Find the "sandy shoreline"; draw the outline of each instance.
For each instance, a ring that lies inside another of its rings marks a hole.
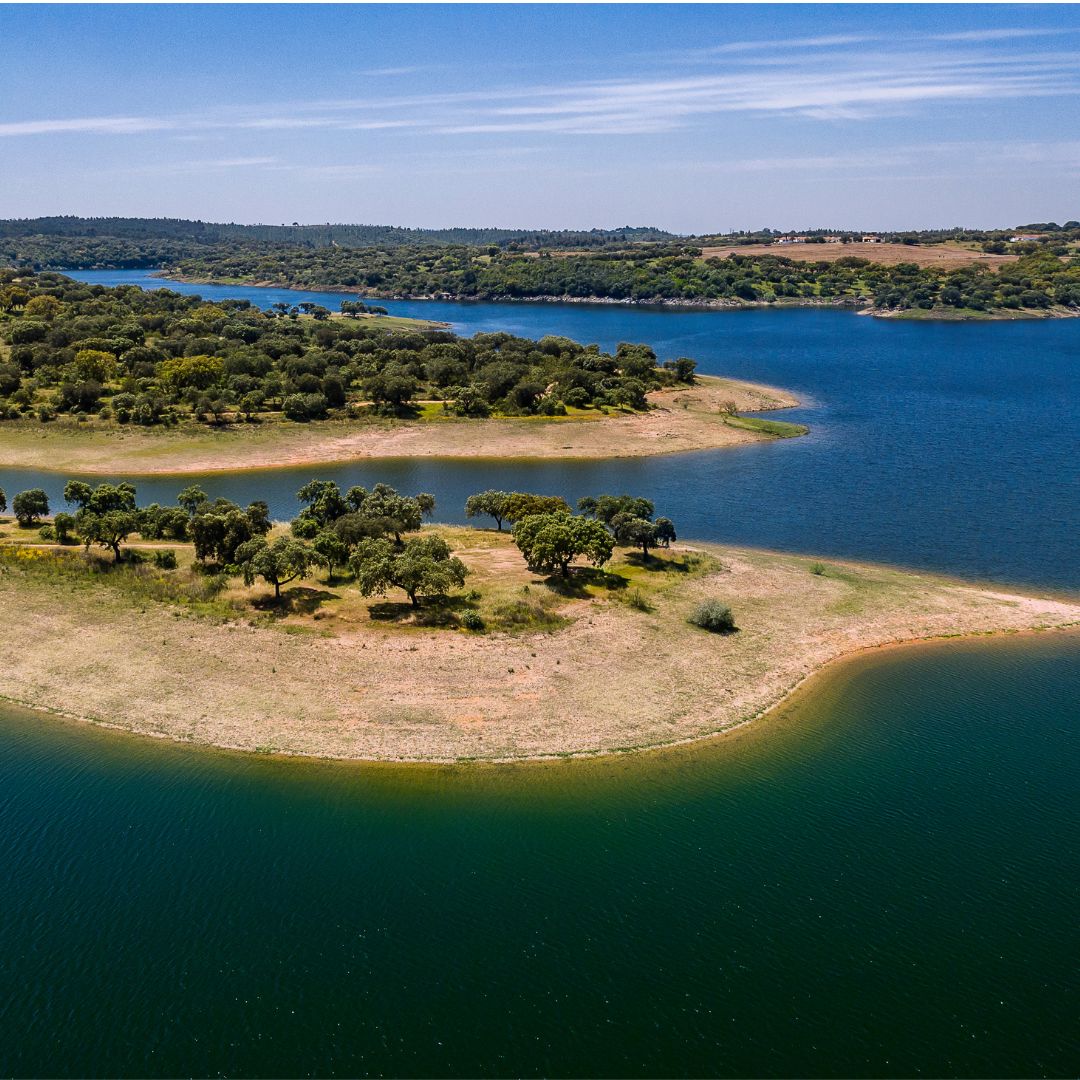
[[[0,601],[22,617],[0,626],[1,696],[16,704],[142,734],[234,750],[364,761],[410,762],[521,761],[612,754],[689,743],[743,726],[785,701],[794,690],[840,659],[900,643],[956,636],[1026,632],[1080,625],[1080,602],[1027,596],[883,567],[831,561],[821,576],[808,557],[695,544],[721,563],[706,575],[663,582],[650,615],[594,596],[565,601],[570,624],[552,633],[471,635],[439,628],[335,625],[333,618],[302,634],[237,622],[222,623],[153,604],[140,608],[112,597],[107,589],[73,590],[62,596],[11,573],[0,575]],[[685,613],[706,596],[719,596],[735,610],[740,631],[725,637],[688,627]],[[509,539],[485,532],[460,554],[479,572],[508,563]]]
[[[342,464],[361,460],[400,457],[492,459],[527,458],[594,459],[647,456],[743,445],[770,439],[768,435],[728,425],[719,410],[729,400],[742,412],[761,412],[798,406],[795,396],[776,388],[706,375],[692,388],[656,391],[648,396],[655,407],[644,413],[561,419],[534,418],[514,419],[402,421],[373,419],[320,421],[304,424],[272,421],[261,425],[232,424],[225,428],[148,429],[113,424],[99,429],[32,422],[0,425],[0,466],[92,475],[163,475]]]

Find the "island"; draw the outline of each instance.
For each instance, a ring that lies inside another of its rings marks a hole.
[[[972,585],[888,567],[679,540],[675,524],[638,496],[597,494],[570,508],[560,498],[520,492],[478,491],[464,507],[474,527],[427,524],[437,505],[431,494],[406,495],[384,485],[343,491],[333,482],[313,480],[297,493],[303,509],[292,523],[272,523],[263,502],[239,507],[189,486],[172,506],[139,506],[133,485],[67,483],[63,511],[34,489],[0,497],[0,560],[0,603],[13,615],[0,623],[3,698],[44,713],[190,743],[252,752],[400,762],[513,761],[626,752],[707,738],[755,719],[833,661],[874,647],[960,635],[1040,631],[1080,625],[1080,603]]]

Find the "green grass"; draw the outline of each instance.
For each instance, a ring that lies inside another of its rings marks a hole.
[[[809,429],[804,425],[787,422],[750,417],[736,416],[726,416],[723,421],[730,426],[771,436],[775,438],[790,438],[805,435]]]
[[[95,551],[85,555],[81,548],[63,550],[58,548],[2,545],[0,549],[0,570],[20,573],[60,590],[108,589],[134,604],[162,603],[184,608],[197,615],[220,619],[233,619],[245,611],[243,607],[219,595],[228,583],[223,576],[203,574],[189,568],[172,571],[163,571],[146,562],[125,562],[115,565],[109,556],[101,556]]]
[[[1048,317],[1052,313],[1042,309],[1019,309],[997,308],[986,310],[946,307],[936,307],[932,309],[916,308],[906,309],[889,317],[904,321],[1005,321],[1035,319]]]

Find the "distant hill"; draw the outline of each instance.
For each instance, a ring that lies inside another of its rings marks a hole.
[[[458,245],[473,246],[520,244],[530,247],[597,247],[613,243],[675,240],[675,234],[651,227],[625,227],[616,229],[552,230],[477,228],[423,229],[392,226],[335,224],[305,225],[249,225],[166,218],[144,218],[55,216],[38,218],[0,220],[0,240],[38,236],[89,239],[112,238],[136,241],[165,240],[200,243],[243,242],[310,248],[339,247],[343,248]]]

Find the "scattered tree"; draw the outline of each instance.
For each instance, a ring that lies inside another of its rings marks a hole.
[[[508,493],[501,491],[490,489],[470,496],[467,500],[465,506],[465,512],[467,517],[471,518],[483,515],[490,516],[496,521],[498,531],[502,531],[502,525],[506,510],[507,501],[510,497]]]
[[[81,481],[69,481],[64,487],[64,499],[69,505],[78,506],[74,522],[86,549],[95,543],[114,552],[114,562],[121,562],[121,544],[139,527],[139,517],[136,504],[136,489],[129,482],[116,485],[103,483],[94,488]]]
[[[530,569],[538,572],[557,573],[565,577],[569,572],[570,565],[577,557],[585,557],[593,566],[601,566],[611,558],[614,542],[608,530],[598,521],[582,517],[573,517],[566,513],[528,515],[515,523],[513,533],[515,542],[523,554]]]
[[[28,528],[38,524],[42,518],[49,514],[49,505],[47,495],[43,489],[36,488],[24,491],[15,495],[12,504],[12,510],[20,527]]]
[[[418,607],[421,596],[445,595],[453,588],[462,586],[468,571],[460,559],[454,557],[448,544],[439,536],[429,535],[409,539],[400,548],[381,538],[361,540],[349,561],[361,592],[365,596],[384,593],[390,586],[405,591],[413,608]]]
[[[274,587],[275,600],[280,600],[282,586],[303,576],[313,560],[313,550],[306,544],[290,536],[280,536],[269,544],[263,535],[241,543],[236,552],[236,562],[247,585],[253,584],[256,578],[261,578]]]

